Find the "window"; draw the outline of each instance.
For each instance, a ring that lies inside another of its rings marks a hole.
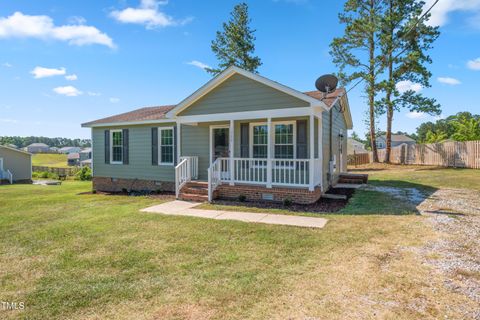
[[[159,164],[174,165],[174,135],[173,128],[159,128]]]
[[[111,163],[114,164],[122,164],[123,162],[123,137],[122,130],[112,130],[111,133]]]
[[[295,151],[294,144],[295,146],[294,127],[294,123],[282,123],[280,124],[275,124],[274,129],[275,127],[275,145],[274,150],[275,154],[275,158],[282,159],[293,159],[295,156]]]
[[[252,144],[252,152],[253,158],[267,158],[268,152],[268,127],[269,126],[261,124],[263,125],[253,125],[252,128],[253,143]]]

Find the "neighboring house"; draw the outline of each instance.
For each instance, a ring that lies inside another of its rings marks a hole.
[[[410,145],[417,144],[415,140],[405,135],[401,134],[392,134],[392,147],[401,146],[399,145],[405,144]],[[387,136],[384,135],[377,137],[376,144],[378,149],[385,149],[386,147],[386,137]]]
[[[0,182],[7,180],[13,182],[31,182],[32,176],[32,169],[31,160],[32,154],[21,150],[0,145]]]
[[[249,200],[270,200],[281,201],[288,199],[298,203],[313,203],[333,184],[337,182],[340,173],[346,171],[347,129],[352,129],[352,121],[345,89],[338,89],[326,97],[318,91],[300,92],[258,75],[235,67],[230,67],[214,78],[177,105],[144,108],[83,124],[82,126],[92,128],[93,158],[93,185],[96,190],[113,192],[127,190],[175,191],[179,199],[199,199],[198,194],[207,193],[209,201],[215,197],[237,199],[241,194]],[[185,183],[191,180],[204,181],[196,184]],[[330,154],[330,141],[332,141],[332,154]]]
[[[19,149],[18,146],[17,146],[13,144],[8,144],[4,145],[10,148],[17,149]]]
[[[63,147],[59,149],[58,148],[58,152],[63,154],[78,153],[82,150],[81,149],[80,147]]]
[[[83,167],[87,167],[92,168],[92,159],[88,159],[86,160],[80,161],[80,166]]]
[[[47,153],[50,151],[50,147],[47,145],[43,143],[33,143],[24,148],[28,153]]]
[[[363,143],[352,138],[348,138],[347,145],[347,150],[349,155],[356,154],[368,153],[368,152],[365,148]]]
[[[85,148],[81,150],[79,154],[80,155],[80,159],[79,157],[80,162],[87,160],[92,158],[92,149],[90,148]]]
[[[54,153],[58,153],[59,152],[59,148],[55,147],[51,147],[50,150],[50,152]]]
[[[80,154],[78,153],[71,153],[67,154],[67,162],[68,166],[78,166],[80,163]]]

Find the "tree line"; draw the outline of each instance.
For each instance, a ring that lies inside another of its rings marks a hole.
[[[59,148],[68,146],[81,147],[91,147],[91,139],[75,139],[56,137],[56,138],[29,136],[30,137],[10,136],[0,136],[0,145],[11,144],[15,145],[20,148],[25,147],[33,143],[43,143],[51,147],[55,147]]]

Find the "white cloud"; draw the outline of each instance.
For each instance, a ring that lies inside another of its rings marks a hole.
[[[6,118],[0,118],[0,122],[7,123],[11,123],[13,124],[18,123],[18,120]]]
[[[54,92],[60,95],[63,95],[71,97],[78,96],[82,94],[84,94],[76,88],[72,86],[63,86],[61,87],[57,87],[53,89]]]
[[[442,26],[448,23],[448,18],[449,14],[455,11],[465,11],[473,13],[477,18],[480,11],[480,0],[440,0],[431,11],[431,17],[427,24],[434,26]],[[431,7],[435,0],[427,0],[425,6],[425,10]]]
[[[110,13],[111,17],[122,23],[127,23],[145,25],[147,29],[151,29],[170,26],[186,24],[193,19],[189,18],[182,20],[177,20],[158,9],[160,5],[166,5],[169,1],[147,0],[140,0],[140,6],[136,8],[129,7],[122,10],[115,10]]]
[[[194,60],[186,63],[189,65],[190,65],[200,68],[204,70],[208,68],[210,68],[210,66],[206,64],[196,60]]]
[[[100,96],[101,94],[102,93],[88,91],[87,94],[87,95],[92,96]]]
[[[10,68],[14,66],[13,65],[7,62],[3,63],[2,66],[6,68]]]
[[[48,16],[42,15],[25,15],[20,12],[16,12],[8,17],[0,17],[0,38],[34,38],[44,40],[51,40],[49,39],[64,41],[70,44],[79,46],[95,44],[105,45],[111,48],[115,47],[112,39],[106,34],[97,29],[96,27],[78,24],[72,24],[60,26],[55,26],[52,19]]]
[[[120,102],[120,99],[115,97],[110,97],[112,98],[109,98],[110,103],[116,103]]]
[[[396,89],[401,93],[403,93],[412,90],[415,92],[418,92],[422,90],[422,85],[417,83],[413,83],[413,82],[409,80],[404,80],[406,81],[401,81],[396,84]]]
[[[407,112],[406,116],[411,119],[422,119],[426,117],[426,114],[422,112],[419,112],[413,111],[408,113]]]
[[[467,63],[468,68],[472,70],[480,70],[480,57],[478,58],[473,60],[469,60]]]
[[[76,74],[72,74],[71,75],[67,75],[66,74],[65,79],[69,81],[74,81],[78,79],[78,78]]]
[[[55,76],[64,75],[66,74],[66,69],[62,67],[57,69],[53,68],[48,68],[37,66],[30,72],[34,77],[36,79]]]
[[[438,77],[437,80],[441,83],[442,83],[450,85],[457,85],[462,84],[460,83],[462,82],[457,79],[449,77]]]

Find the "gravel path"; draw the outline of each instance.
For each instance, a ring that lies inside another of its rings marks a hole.
[[[420,213],[428,217],[427,221],[441,236],[438,241],[432,242],[420,250],[423,261],[445,275],[445,285],[448,289],[465,295],[478,304],[478,310],[464,310],[466,317],[480,320],[480,192],[468,190],[448,189],[439,189],[416,207]]]

